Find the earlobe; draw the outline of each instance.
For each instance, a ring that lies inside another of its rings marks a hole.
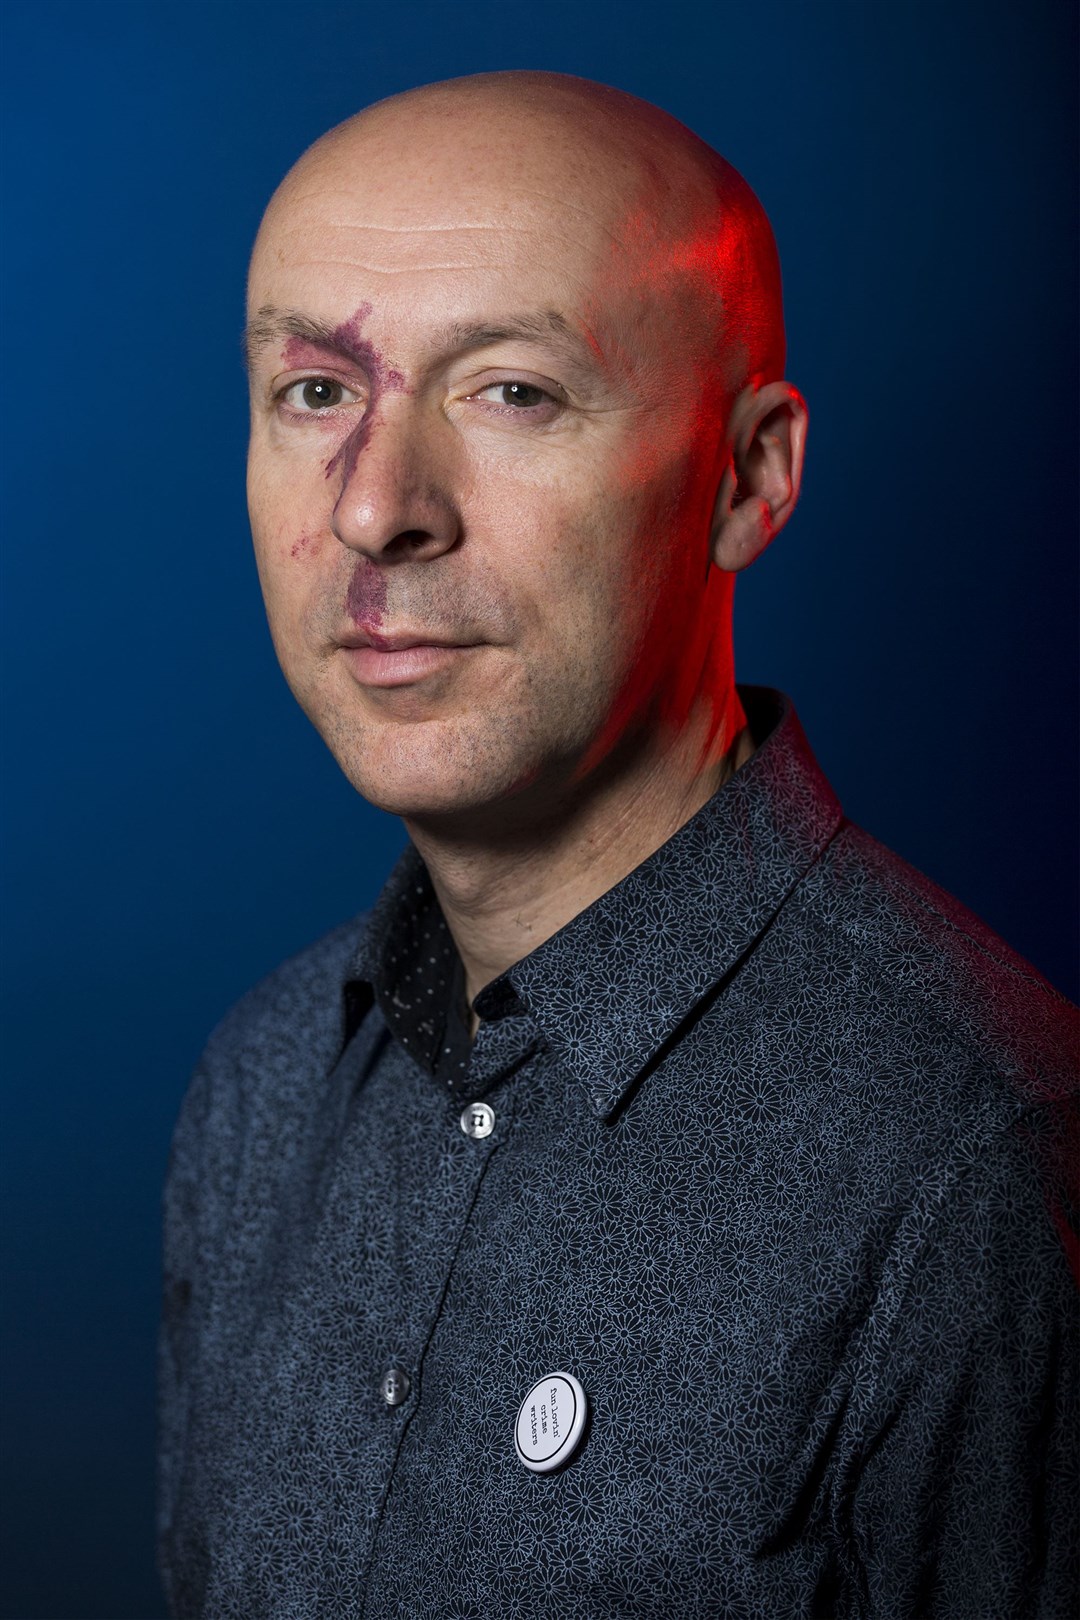
[[[772,515],[768,502],[759,496],[735,496],[729,500],[727,510],[714,521],[711,545],[712,561],[721,569],[728,572],[737,572],[749,565],[764,551],[776,532],[771,520]]]
[[[788,382],[773,382],[758,390],[748,387],[736,403],[730,419],[731,452],[723,472],[714,509],[711,537],[712,562],[725,571],[737,572],[759,557],[789,518],[799,496],[808,414],[802,395]]]

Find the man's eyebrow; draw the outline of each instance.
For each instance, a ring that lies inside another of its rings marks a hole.
[[[556,311],[515,315],[496,322],[455,322],[445,329],[442,338],[448,349],[472,349],[508,340],[523,339],[530,341],[542,341],[553,337],[568,338],[576,342],[577,338],[566,318]]]
[[[493,322],[454,322],[441,333],[441,345],[450,351],[464,352],[508,341],[523,341],[533,343],[549,343],[554,340],[567,358],[583,372],[596,372],[599,358],[598,347],[588,334],[578,332],[559,311],[549,310],[543,312],[518,314]]]
[[[303,315],[298,312],[281,310],[269,305],[262,307],[247,324],[242,335],[241,343],[246,364],[249,370],[255,366],[263,349],[273,346],[284,338],[296,337],[343,353],[338,326]]]

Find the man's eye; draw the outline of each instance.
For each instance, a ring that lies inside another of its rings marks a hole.
[[[509,406],[524,408],[534,407],[546,403],[555,403],[554,397],[539,387],[521,382],[513,381],[491,385],[479,391],[474,398],[496,397],[498,403]]]
[[[344,403],[352,403],[359,397],[334,379],[318,377],[296,382],[286,389],[281,397],[285,403],[294,409],[303,412],[315,412],[334,408]]]

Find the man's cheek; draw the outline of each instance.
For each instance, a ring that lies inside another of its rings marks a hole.
[[[289,542],[288,535],[285,542],[288,548],[288,555],[291,560],[310,566],[325,549],[325,536],[314,529],[304,529]]]
[[[275,643],[295,638],[295,627],[302,616],[304,604],[310,594],[318,556],[324,547],[318,529],[285,522],[263,524],[253,515],[254,548],[258,573],[267,614]]]
[[[249,475],[248,496],[253,535],[262,573],[264,562],[267,569],[300,564],[310,566],[325,550],[327,539],[332,537],[322,513],[313,509],[314,503],[303,499],[295,481],[273,477],[268,470],[256,464]]]

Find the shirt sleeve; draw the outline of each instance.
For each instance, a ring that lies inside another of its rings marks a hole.
[[[1065,1110],[1042,1109],[1009,1135],[999,1134],[937,1185],[930,1185],[897,1244],[851,1399],[850,1440],[837,1507],[859,1600],[856,1611],[876,1619],[1076,1620],[1077,1602],[1078,1309],[1076,1288],[1063,1245]]]

